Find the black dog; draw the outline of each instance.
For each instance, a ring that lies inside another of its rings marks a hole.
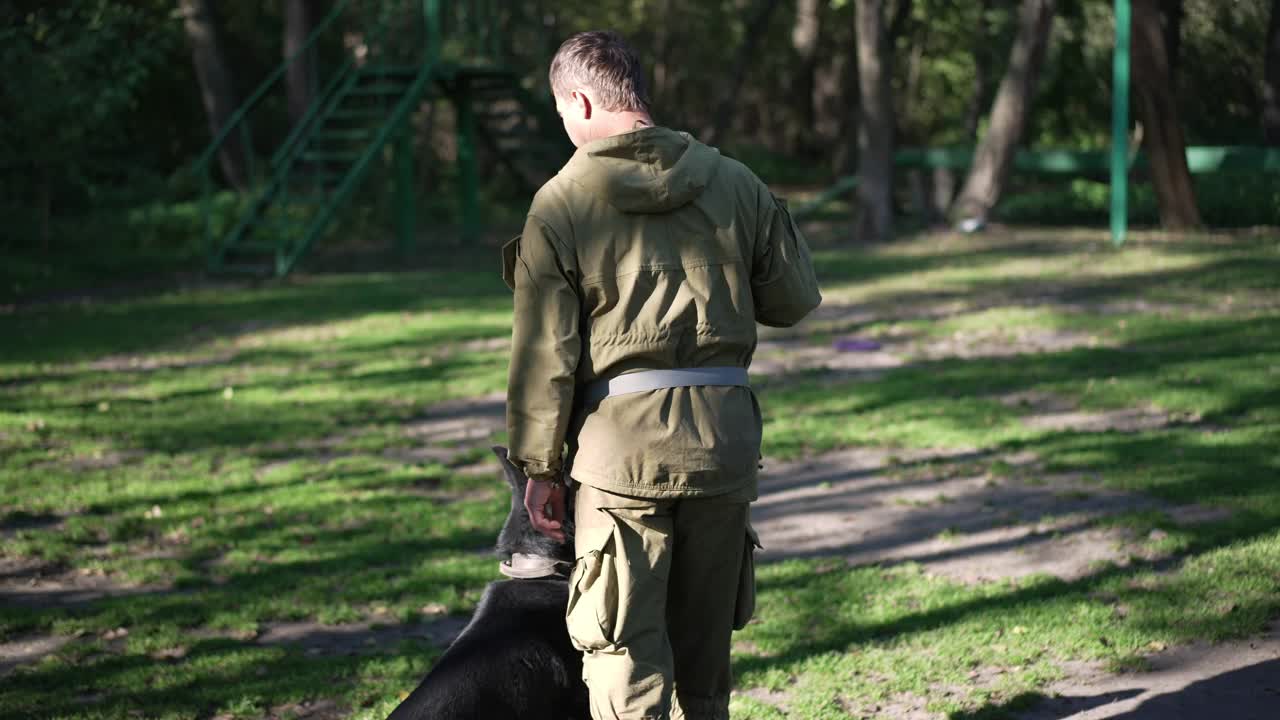
[[[527,477],[506,458],[506,448],[494,447],[512,489],[512,507],[495,549],[503,559],[502,572],[513,579],[489,584],[470,622],[419,685],[391,714],[387,720],[588,720],[587,689],[581,678],[581,654],[571,646],[565,623],[568,588],[566,576],[573,563],[572,528],[566,523],[567,544],[558,544],[533,529],[523,504]],[[568,516],[572,517],[572,490],[570,494]]]

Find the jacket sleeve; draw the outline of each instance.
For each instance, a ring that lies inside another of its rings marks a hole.
[[[561,454],[574,400],[576,374],[581,346],[579,331],[580,301],[577,288],[578,270],[574,254],[542,220],[530,215],[510,259],[514,301],[513,334],[507,398],[507,426],[509,437],[509,458],[530,477],[560,473]]]
[[[756,320],[762,324],[774,327],[788,327],[797,323],[820,304],[822,300],[806,241],[791,217],[784,201],[775,197],[766,189],[762,188],[763,204],[753,256],[751,272],[751,287]]]

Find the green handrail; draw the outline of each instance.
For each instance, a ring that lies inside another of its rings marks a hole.
[[[268,74],[218,132],[191,168],[199,176],[205,241],[211,267],[221,267],[226,254],[240,248],[252,253],[268,250],[274,239],[253,239],[260,226],[275,229],[272,207],[290,202],[290,183],[317,132],[327,132],[328,117],[358,89],[361,78],[371,78],[372,96],[385,93],[384,77],[415,70],[411,86],[380,98],[377,107],[387,114],[377,119],[377,129],[339,172],[335,189],[324,191],[316,212],[303,220],[301,235],[284,234],[275,248],[276,272],[283,275],[320,234],[365,175],[374,159],[395,134],[402,132],[411,107],[430,85],[438,82],[465,117],[470,102],[464,97],[465,75],[475,71],[490,72],[502,43],[493,15],[498,5],[491,0],[464,0],[446,5],[437,0],[339,0],[309,34],[301,46]],[[343,14],[356,13],[367,54],[348,53],[323,79],[320,91],[270,154],[268,163],[261,164],[248,138],[251,114],[279,84],[294,63],[317,48],[321,38]],[[241,161],[249,175],[251,199],[241,207],[227,234],[213,227],[212,198],[216,184],[211,172],[220,152],[225,152],[233,132],[244,138]]]
[[[272,156],[271,161],[272,168],[278,166],[283,158],[289,153],[303,133],[310,125],[342,82],[346,79],[354,63],[354,58],[349,54],[346,59],[322,90],[308,107],[306,112],[303,116],[293,127],[280,146]]]
[[[1240,170],[1252,172],[1280,172],[1280,148],[1241,146],[1192,146],[1185,149],[1190,172],[1199,174]],[[1037,150],[1019,150],[1015,156],[1014,167],[1017,171],[1048,174],[1078,174],[1106,172],[1110,167],[1110,150],[1081,151],[1058,149]],[[969,147],[915,148],[900,148],[895,154],[895,164],[900,167],[966,169],[971,165],[974,149]],[[1149,165],[1144,151],[1129,156],[1129,168],[1143,169]]]
[[[310,223],[303,240],[283,261],[285,265],[277,268],[277,273],[282,274],[290,269],[293,263],[305,253],[318,234],[354,190],[373,161],[377,150],[385,145],[400,129],[408,117],[410,108],[408,100],[419,95],[430,78],[430,68],[425,66],[403,98],[397,105],[372,142],[334,192],[334,201],[326,205]]]
[[[284,74],[297,59],[311,50],[328,26],[344,11],[350,0],[338,0],[329,14],[322,19],[308,36],[300,49],[277,66],[237,110],[223,127],[203,154],[198,158],[193,167],[202,170],[208,170],[219,149],[231,132],[241,125],[249,111],[266,96],[267,92]]]
[[[1247,146],[1192,146],[1186,148],[1188,167],[1192,174],[1208,174],[1224,172],[1280,173],[1280,148]],[[1047,149],[1043,150],[1020,150],[1015,154],[1014,169],[1021,172],[1063,175],[1103,174],[1110,168],[1110,150],[1082,151]],[[894,157],[895,166],[904,168],[965,170],[971,166],[974,147],[948,147],[932,148],[906,147],[898,150]],[[857,176],[844,176],[814,198],[792,212],[794,217],[803,217],[814,213],[841,195],[856,187]],[[1146,169],[1148,165],[1147,154],[1140,152],[1129,156],[1128,168]]]

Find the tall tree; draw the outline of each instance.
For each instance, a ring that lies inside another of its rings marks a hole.
[[[1142,123],[1162,225],[1170,229],[1185,229],[1198,227],[1201,223],[1186,157],[1185,142],[1174,92],[1160,10],[1156,0],[1134,0],[1132,18],[1134,89],[1136,115]]]
[[[286,70],[285,81],[288,111],[291,125],[299,122],[314,99],[317,82],[316,52],[313,46],[298,57]],[[293,57],[301,52],[319,17],[320,5],[318,0],[285,0],[283,39],[283,55],[286,60]]]
[[[779,0],[757,0],[756,6],[748,21],[743,39],[729,74],[729,81],[725,86],[724,93],[718,103],[711,127],[705,136],[705,142],[710,145],[717,145],[732,123],[741,87],[751,61],[757,53],[757,49],[768,25],[769,20],[775,9],[779,4]]]
[[[858,129],[858,167],[859,183],[857,191],[861,212],[855,237],[861,240],[875,241],[891,239],[893,232],[893,168],[895,119],[890,82],[892,53],[887,34],[884,9],[885,0],[856,0],[855,20],[859,89],[860,122]]]
[[[1160,9],[1162,14],[1165,44],[1171,76],[1175,89],[1181,57],[1182,35],[1182,28],[1185,18],[1185,0],[1161,0]]]
[[[969,50],[974,65],[972,98],[965,115],[964,124],[966,137],[970,141],[975,141],[983,112],[991,101],[992,71],[996,54],[992,50],[994,31],[991,20],[992,0],[979,0],[977,15],[977,32],[972,45]]]
[[[1263,110],[1262,114],[1264,137],[1268,145],[1280,146],[1280,0],[1272,0],[1266,43],[1263,95]]]
[[[813,146],[812,135],[816,119],[814,96],[819,40],[821,3],[817,0],[797,0],[795,18],[791,35],[791,42],[797,58],[794,68],[791,86],[793,96],[792,105],[796,112],[796,121],[791,128],[789,142],[791,152],[804,155]]]
[[[221,132],[239,104],[233,86],[231,72],[224,59],[214,16],[209,0],[178,0],[178,5],[183,21],[211,133],[215,137]],[[219,161],[226,179],[231,185],[239,189],[247,189],[246,151],[239,133],[232,132],[219,149]]]
[[[1019,13],[1017,34],[1011,50],[1008,68],[1001,82],[991,112],[988,129],[976,149],[970,170],[955,206],[955,213],[961,220],[974,220],[985,223],[989,213],[999,200],[1010,175],[1016,150],[1024,132],[1037,81],[1048,46],[1055,9],[1055,0],[1023,0]]]

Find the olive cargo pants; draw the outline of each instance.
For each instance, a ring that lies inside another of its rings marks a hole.
[[[748,521],[748,501],[755,497],[741,492],[707,498],[652,499],[619,495],[586,485],[579,485],[575,503],[575,538],[577,561],[571,578],[566,618],[572,642],[584,654],[583,677],[589,689],[592,720],[727,720],[731,676],[729,664],[731,631],[745,625],[754,609],[754,549],[759,543]]]

